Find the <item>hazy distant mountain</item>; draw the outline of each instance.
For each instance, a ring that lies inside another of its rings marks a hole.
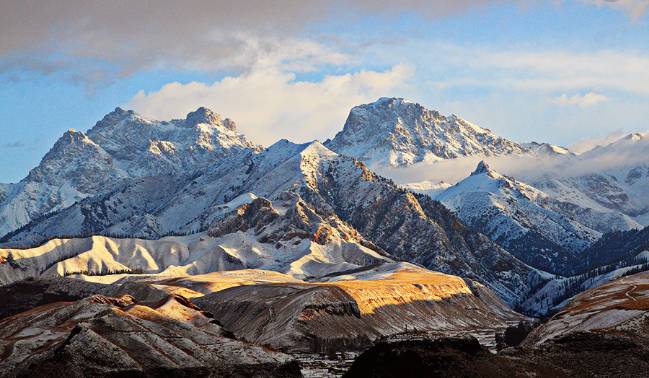
[[[567,171],[554,175],[550,174],[533,182],[535,186],[554,198],[603,212],[612,212],[624,214],[636,225],[649,225],[649,161],[649,137],[641,133],[636,133],[628,135],[613,143],[603,146],[599,146],[580,155],[578,167],[583,166],[583,172],[572,172],[569,165]]]

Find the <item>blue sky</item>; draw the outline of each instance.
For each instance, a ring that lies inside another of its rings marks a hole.
[[[100,3],[64,0],[51,9],[36,2],[15,0],[0,4],[0,61],[0,182],[16,182],[26,175],[67,128],[85,130],[117,106],[127,107],[153,118],[179,117],[203,104],[237,121],[240,130],[257,143],[268,144],[283,137],[299,141],[331,137],[340,129],[351,106],[385,96],[407,97],[444,113],[454,113],[516,141],[540,140],[565,145],[614,133],[647,130],[649,78],[649,23],[645,14],[649,0],[595,1],[431,1],[377,2],[366,0],[351,2],[241,2],[237,3],[192,1],[181,8],[175,2],[159,1],[153,6],[143,0],[107,8]]]

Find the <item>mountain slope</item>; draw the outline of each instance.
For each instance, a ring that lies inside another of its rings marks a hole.
[[[580,252],[600,237],[601,233],[581,224],[576,220],[559,211],[564,205],[550,198],[544,193],[526,184],[500,174],[490,169],[486,163],[481,162],[471,175],[455,185],[436,195],[436,199],[452,210],[468,225],[484,233],[523,261],[533,266],[555,273],[564,274],[568,268],[568,264]]]
[[[398,259],[419,263],[429,268],[478,280],[485,283],[509,303],[517,302],[547,277],[519,261],[486,237],[470,230],[441,204],[423,196],[418,196],[399,188],[392,182],[376,175],[356,160],[336,154],[317,142],[301,145],[280,141],[258,154],[252,151],[221,159],[220,163],[209,167],[190,177],[168,176],[130,180],[126,185],[108,194],[88,199],[25,227],[4,239],[5,245],[32,245],[60,235],[126,234],[134,237],[157,238],[168,232],[184,233],[207,229],[224,216],[223,204],[249,192],[276,202],[288,192],[296,194],[322,218],[334,217],[346,222],[366,239]]]
[[[16,184],[6,188],[0,196],[0,236],[18,228],[48,213],[63,209],[82,199],[111,190],[125,178],[143,177],[167,174],[179,174],[212,164],[220,158],[246,150],[254,150],[258,148],[237,133],[233,122],[228,119],[223,120],[216,114],[204,108],[188,114],[186,119],[159,122],[146,119],[133,112],[118,108],[107,115],[86,133],[70,130],[65,133],[26,178]]]
[[[546,323],[532,332],[525,342],[532,345],[542,343],[547,340],[576,332],[595,332],[601,334],[608,334],[637,337],[644,341],[645,345],[649,344],[646,335],[649,328],[649,273],[643,272],[616,280],[586,291],[576,296],[565,308]]]
[[[194,303],[213,314],[223,327],[241,339],[289,351],[320,352],[360,349],[369,346],[376,338],[416,330],[438,332],[477,332],[484,329],[498,329],[506,326],[508,322],[518,321],[523,318],[511,310],[482,285],[456,277],[434,272],[406,263],[393,263],[333,278],[331,282],[254,285],[238,286],[193,299]],[[464,311],[468,306],[476,311]]]
[[[649,161],[646,157],[646,153],[649,149],[649,138],[646,134],[633,133],[605,146],[599,146],[579,156],[579,162],[578,167],[584,166],[581,172],[572,172],[569,165],[566,172],[559,175],[549,175],[533,181],[533,185],[555,198],[562,201],[578,204],[583,207],[589,207],[601,213],[622,214],[627,218],[626,225],[619,222],[611,222],[611,216],[606,219],[599,219],[602,224],[608,223],[612,226],[605,230],[600,227],[600,231],[606,232],[636,228],[649,225],[649,193],[646,189],[649,184]]]
[[[524,152],[524,148],[517,144],[495,135],[489,130],[478,127],[454,115],[446,117],[435,111],[428,110],[419,104],[410,102],[400,98],[381,98],[376,102],[354,107],[350,112],[343,129],[331,140],[325,143],[328,148],[341,154],[355,157],[371,166],[378,165],[403,166],[422,161],[430,161],[482,154],[488,156]]]
[[[631,230],[623,232],[617,232],[606,234],[599,240],[582,253],[579,259],[576,259],[573,264],[575,272],[582,273],[598,267],[614,264],[622,266],[630,266],[644,259],[649,263],[649,227],[639,230]]]

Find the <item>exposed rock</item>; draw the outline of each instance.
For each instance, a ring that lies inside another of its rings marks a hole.
[[[69,376],[135,376],[139,377],[164,376],[178,377],[190,375],[197,376],[278,377],[301,377],[298,365],[288,356],[266,350],[224,337],[220,328],[201,312],[183,303],[182,298],[170,297],[153,308],[133,303],[132,297],[113,298],[102,296],[92,296],[76,302],[60,302],[42,306],[0,321],[0,377],[40,376],[49,377],[59,376],[63,372]]]
[[[511,311],[487,289],[476,283],[469,285],[460,278],[427,271],[409,264],[387,264],[374,268],[345,273],[332,277],[329,283],[315,283],[270,284],[238,286],[193,299],[198,306],[210,312],[229,331],[239,338],[258,344],[293,352],[321,352],[362,349],[370,345],[374,339],[410,330],[451,332],[503,327],[509,322],[522,319],[519,315]]]

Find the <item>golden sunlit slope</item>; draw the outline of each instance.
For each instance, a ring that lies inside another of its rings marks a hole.
[[[523,319],[520,315],[512,311],[489,290],[477,283],[464,280],[458,277],[429,271],[408,263],[388,263],[369,269],[337,277],[331,277],[329,282],[303,282],[271,283],[237,286],[192,299],[198,306],[213,314],[226,330],[247,341],[293,351],[323,351],[333,349],[353,349],[366,346],[377,337],[396,334],[407,330],[457,332],[464,332],[503,327],[509,322]]]

